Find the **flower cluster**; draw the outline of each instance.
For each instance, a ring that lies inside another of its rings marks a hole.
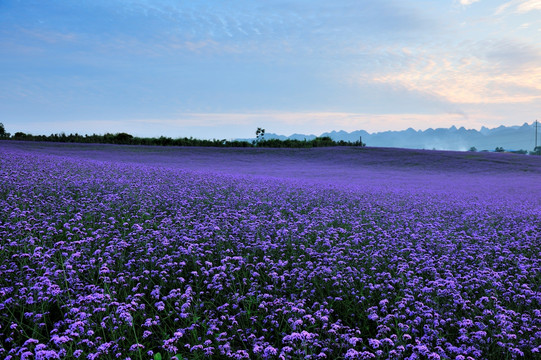
[[[186,167],[165,162],[169,153],[143,154],[142,158],[155,157],[156,161],[136,161],[129,155],[118,153],[109,159],[88,147],[67,155],[52,154],[53,145],[40,152],[1,143],[0,172],[0,359],[147,359],[158,353],[194,358],[269,359],[427,359],[535,358],[541,351],[541,218],[540,185],[532,184],[538,193],[523,194],[516,184],[517,177],[481,173],[387,168],[376,165],[352,171],[367,176],[364,181],[347,182],[331,175],[315,176],[323,169],[309,158],[301,172],[302,151],[287,155],[286,163],[268,164],[268,177],[260,164],[241,172],[240,160],[232,155],[230,173],[190,168],[190,155],[184,157]],[[284,153],[270,151],[269,159],[279,160]],[[342,152],[339,165],[349,161]],[[245,159],[261,151],[241,154]],[[528,172],[519,179],[530,180]],[[216,166],[224,160],[217,155]]]

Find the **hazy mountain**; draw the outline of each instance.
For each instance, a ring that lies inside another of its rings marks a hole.
[[[501,126],[491,129],[483,127],[479,130],[452,127],[422,130],[409,129],[400,131],[389,131],[374,133],[369,133],[363,130],[359,130],[351,132],[341,131],[334,131],[321,134],[320,136],[328,136],[335,140],[356,141],[361,137],[363,142],[368,146],[379,147],[394,147],[418,149],[459,150],[467,150],[474,147],[480,150],[493,150],[497,147],[501,147],[507,150],[518,150],[522,149],[530,151],[534,149],[535,143],[535,124],[525,123],[521,126]],[[294,134],[290,136],[279,135],[271,133],[266,133],[265,138],[309,140],[315,138],[315,135]],[[539,125],[538,145],[541,144],[541,125]]]

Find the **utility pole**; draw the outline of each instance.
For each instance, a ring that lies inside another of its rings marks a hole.
[[[534,151],[537,151],[537,119],[535,119],[535,144]]]

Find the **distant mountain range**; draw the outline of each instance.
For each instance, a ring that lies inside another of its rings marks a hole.
[[[371,133],[361,130],[351,132],[341,131],[334,131],[321,134],[320,137],[328,136],[337,141],[341,140],[354,142],[362,138],[362,142],[371,147],[395,147],[400,148],[423,149],[451,150],[464,151],[474,147],[478,150],[495,150],[496,146],[508,150],[525,150],[532,151],[535,146],[535,123],[529,124],[525,123],[521,126],[501,126],[491,129],[484,127],[479,130],[452,127],[422,130],[409,129],[400,131],[390,131]],[[294,134],[290,136],[279,135],[267,132],[265,139],[284,139],[310,140],[316,137],[315,135]],[[540,132],[537,145],[541,145],[541,123],[538,127]]]

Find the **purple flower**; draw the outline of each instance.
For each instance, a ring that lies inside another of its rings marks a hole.
[[[296,150],[157,148],[134,148],[97,145],[63,147],[57,144],[21,144],[0,140],[0,238],[1,274],[0,311],[8,319],[0,330],[5,343],[0,358],[126,358],[134,353],[158,348],[164,357],[193,351],[207,357],[244,358],[259,356],[266,358],[331,358],[346,351],[346,358],[462,358],[535,357],[539,352],[539,296],[534,285],[540,268],[537,220],[541,215],[539,199],[524,192],[517,184],[528,183],[530,194],[541,193],[541,183],[533,181],[541,166],[533,156],[519,160],[482,154],[472,160],[460,154],[419,151],[406,156],[399,150],[310,149]],[[490,174],[481,172],[487,162],[491,163]],[[35,339],[21,338],[23,330]]]

